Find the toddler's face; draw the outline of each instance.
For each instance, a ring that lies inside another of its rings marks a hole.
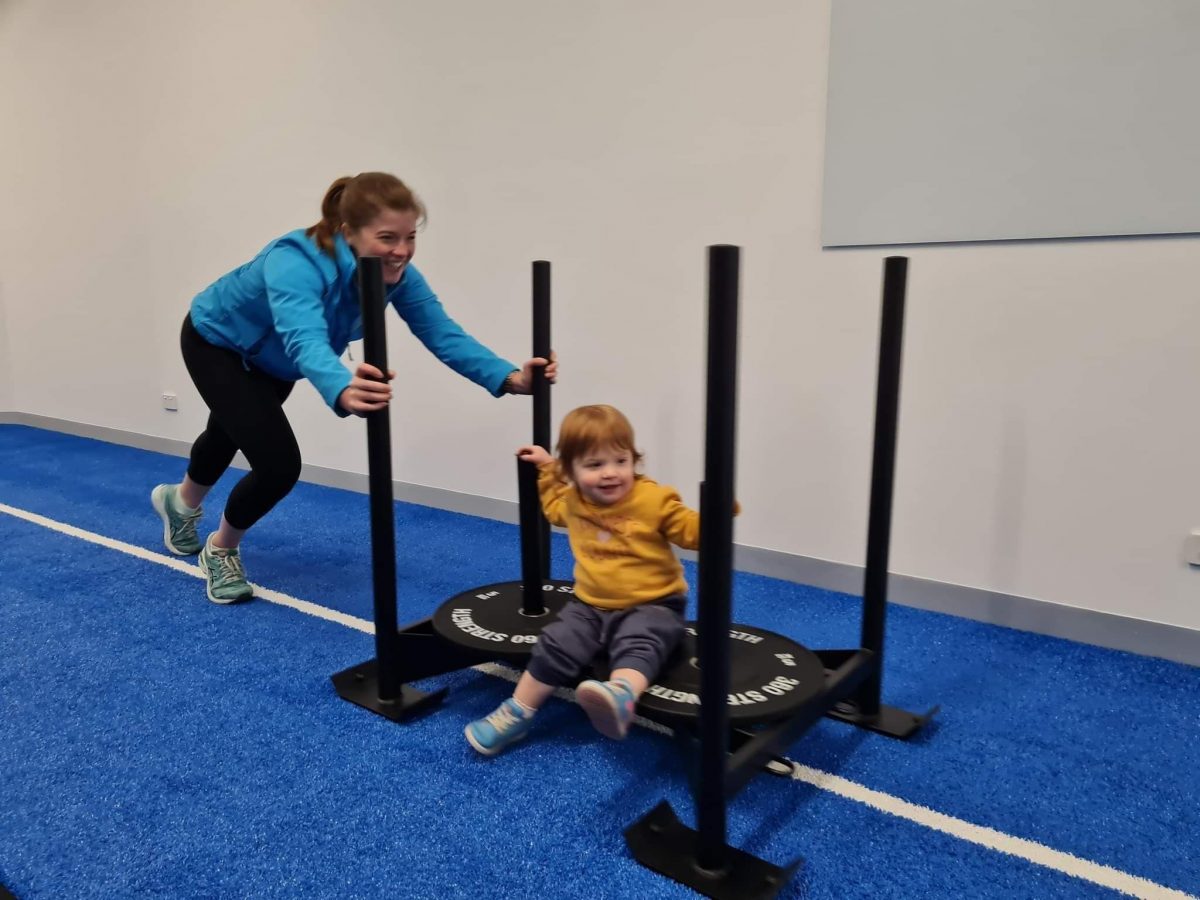
[[[571,476],[580,491],[589,502],[606,506],[615,504],[627,496],[634,485],[634,455],[631,450],[610,446],[590,448],[585,454],[574,461]]]

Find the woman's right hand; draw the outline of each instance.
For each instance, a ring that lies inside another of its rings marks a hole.
[[[518,448],[516,454],[520,460],[532,463],[539,466],[548,463],[553,462],[553,458],[545,449],[540,446],[534,445],[526,445]]]
[[[384,381],[379,368],[362,362],[357,368],[350,384],[341,393],[338,398],[338,405],[347,412],[356,415],[362,415],[385,408],[389,403],[392,393],[390,385]],[[388,381],[394,379],[396,373],[389,369]]]

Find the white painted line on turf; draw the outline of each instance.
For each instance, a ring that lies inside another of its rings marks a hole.
[[[1194,896],[1121,871],[1111,867],[1095,863],[1026,839],[1020,838],[941,813],[820,770],[793,763],[793,779],[897,817],[988,849],[1015,857],[1131,896],[1155,900],[1198,900]],[[119,541],[1,503],[0,512],[61,533],[168,567],[197,578],[204,578],[197,566],[175,557]],[[370,634],[375,633],[372,622],[255,585],[255,597]],[[514,682],[519,678],[520,671],[500,664],[484,663],[473,667],[476,671]],[[671,734],[671,729],[638,716],[637,723],[659,733]],[[563,699],[574,700],[574,691],[559,687],[554,693]]]
[[[1033,841],[1016,837],[962,820],[869,788],[836,775],[793,762],[793,779],[798,780],[886,813],[995,851],[1003,853],[1139,898],[1176,898],[1180,900],[1196,900],[1191,895],[1048,847]]]
[[[28,511],[0,504],[1,512],[70,536],[171,568],[177,571],[201,579],[205,578],[197,566],[178,557],[153,551],[71,526]],[[291,597],[283,593],[254,585],[255,597],[300,611],[309,615],[372,634],[374,630],[373,624],[369,621],[306,601]]]

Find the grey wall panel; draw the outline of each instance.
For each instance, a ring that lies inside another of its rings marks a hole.
[[[1185,0],[833,0],[822,233],[825,246],[1200,232],[1200,1]]]

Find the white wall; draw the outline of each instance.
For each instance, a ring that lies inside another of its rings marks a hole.
[[[88,4],[13,0],[0,8],[0,185],[16,212],[0,218],[0,252],[12,349],[13,406],[27,412],[179,439],[194,437],[204,413],[180,363],[176,334],[190,296],[278,233],[314,221],[320,196],[333,176],[377,167],[399,173],[419,191],[431,211],[417,261],[454,314],[478,337],[514,359],[528,347],[529,261],[554,261],[555,344],[565,363],[555,411],[590,401],[611,401],[631,414],[655,476],[678,484],[693,502],[701,472],[704,245],[722,241],[745,246],[738,542],[854,564],[863,558],[882,251],[819,249],[828,0],[767,0],[740,5],[704,0],[570,4],[548,2],[252,2],[195,4],[130,0]],[[892,568],[897,572],[1200,629],[1200,576],[1180,562],[1181,539],[1200,519],[1200,482],[1194,471],[1200,307],[1195,301],[1197,241],[1182,238],[913,247]],[[395,478],[491,497],[515,498],[511,450],[527,433],[527,404],[492,398],[441,367],[396,325],[390,344],[403,384],[394,417]],[[289,404],[308,463],[364,471],[364,428],[333,417],[304,385]],[[180,392],[179,413],[159,409],[162,390]]]
[[[0,413],[11,411],[13,404],[11,381],[11,351],[8,333],[4,285],[3,277],[0,275]]]

